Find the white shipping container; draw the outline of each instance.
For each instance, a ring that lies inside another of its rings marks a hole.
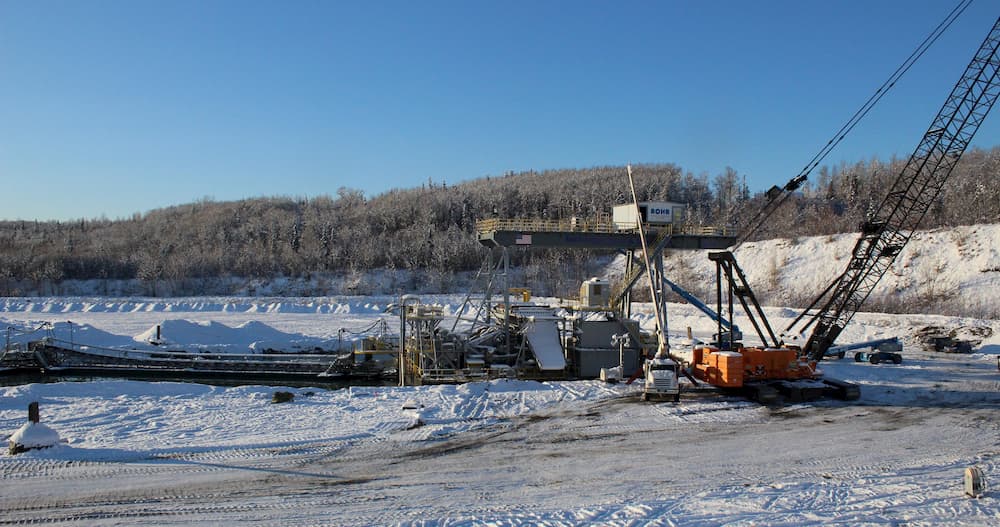
[[[639,210],[643,217],[643,223],[649,225],[667,225],[683,222],[684,204],[669,202],[639,202]],[[635,204],[625,204],[613,206],[612,219],[614,226],[618,229],[633,229],[637,227],[636,223]]]
[[[595,307],[606,306],[610,304],[610,296],[611,290],[609,280],[594,277],[584,281],[581,286],[580,293],[580,301],[582,307]]]

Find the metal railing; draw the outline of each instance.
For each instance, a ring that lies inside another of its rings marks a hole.
[[[210,362],[235,362],[267,364],[281,364],[288,363],[325,365],[349,353],[337,354],[255,353],[232,353],[225,351],[210,351],[206,350],[191,352],[177,350],[159,349],[118,348],[72,342],[53,337],[45,337],[38,342],[56,348],[90,355],[96,357],[114,359],[155,360],[167,363],[175,363],[194,364]]]
[[[523,218],[511,218],[507,219],[494,218],[477,221],[476,228],[478,233],[501,231],[557,232],[583,232],[606,233],[616,233],[621,231],[615,228],[611,221],[603,219],[590,220],[568,219],[554,220]]]
[[[473,370],[468,368],[458,369],[437,369],[421,368],[419,374],[420,378],[425,382],[451,382],[486,379],[490,378],[490,373],[487,369]]]
[[[611,234],[635,232],[637,227],[614,223],[607,217],[602,217],[595,219],[568,219],[552,220],[529,218],[494,218],[476,221],[476,230],[478,234],[483,234],[500,231],[531,232],[563,232],[604,233]],[[668,235],[673,236],[683,235],[694,236],[709,236],[724,237],[737,235],[734,228],[722,226],[679,225],[668,224],[666,225],[648,225],[649,229],[661,232],[666,229]]]

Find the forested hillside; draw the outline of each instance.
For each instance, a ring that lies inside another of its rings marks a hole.
[[[10,296],[41,290],[65,280],[139,280],[146,294],[197,294],[206,280],[222,277],[267,278],[359,273],[376,269],[417,270],[446,292],[452,273],[478,269],[486,252],[474,237],[474,221],[489,217],[587,217],[609,212],[612,205],[631,201],[624,167],[597,167],[511,174],[500,177],[487,177],[454,185],[430,180],[418,188],[391,191],[368,199],[359,190],[340,188],[335,195],[311,198],[275,197],[229,202],[202,201],[152,211],[123,220],[85,219],[70,222],[0,221],[0,295]],[[852,232],[881,197],[902,166],[902,160],[872,160],[819,169],[810,182],[755,235],[755,239]],[[738,224],[761,207],[762,193],[751,194],[736,168],[716,175],[692,174],[673,164],[639,165],[634,170],[639,200],[667,200],[688,203],[690,224]],[[930,227],[1000,222],[1000,147],[967,152],[923,225]],[[562,275],[582,274],[595,253],[535,250],[515,252],[516,263],[527,269],[526,276],[541,293],[560,293],[577,279],[563,280]]]

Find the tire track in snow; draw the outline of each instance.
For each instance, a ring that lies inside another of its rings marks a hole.
[[[149,455],[115,462],[70,462],[39,460],[20,460],[4,464],[4,480],[19,480],[17,487],[23,492],[5,492],[0,498],[0,508],[11,513],[62,509],[80,504],[116,508],[123,504],[131,507],[134,502],[215,499],[221,497],[213,492],[192,495],[189,487],[213,489],[221,478],[229,487],[237,490],[260,487],[259,480],[270,478],[322,479],[327,486],[353,482],[329,473],[301,471],[302,467],[312,467],[315,459],[332,456],[350,444],[345,441],[303,443],[288,445],[263,445],[256,448],[214,449],[203,452],[185,452]],[[143,488],[150,482],[186,481],[184,492],[177,494],[158,494],[148,499],[149,491]],[[67,485],[88,490],[75,499],[47,498],[44,491],[35,491]],[[79,516],[77,520],[117,517],[117,513]],[[117,484],[94,487],[91,482],[117,482]]]

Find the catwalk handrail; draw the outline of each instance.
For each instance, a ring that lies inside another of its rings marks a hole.
[[[232,353],[224,351],[212,351],[202,350],[189,352],[176,350],[156,349],[116,348],[68,341],[53,337],[46,337],[38,341],[44,345],[48,345],[56,348],[108,358],[133,359],[154,359],[166,362],[182,362],[201,361],[261,363],[275,364],[279,363],[326,364],[330,361],[335,361],[343,356],[347,357],[350,353],[325,354],[269,353]]]
[[[615,224],[609,219],[564,219],[554,220],[531,218],[490,218],[476,222],[476,231],[480,234],[502,231],[529,232],[571,232],[617,234],[637,232],[635,227],[621,226]],[[714,236],[722,237],[735,236],[735,230],[729,227],[719,226],[681,225],[668,224],[660,226],[648,226],[650,230],[667,230],[669,235]]]

